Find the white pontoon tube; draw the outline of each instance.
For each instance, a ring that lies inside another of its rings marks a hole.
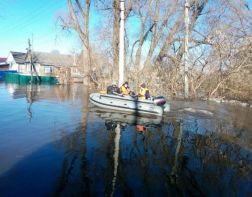
[[[169,111],[170,107],[166,102],[164,98],[165,97],[158,97],[154,98],[151,100],[139,100],[136,98],[129,96],[124,96],[105,94],[96,93],[92,93],[89,98],[90,100],[95,106],[107,109],[129,112],[136,114],[146,114],[162,116],[164,111],[166,112]]]

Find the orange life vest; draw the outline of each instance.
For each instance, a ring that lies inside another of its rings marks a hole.
[[[143,132],[147,129],[142,125],[136,125],[136,128],[138,132]]]

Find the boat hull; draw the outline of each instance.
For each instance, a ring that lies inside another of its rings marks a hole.
[[[128,96],[107,95],[105,95],[97,93],[92,93],[89,98],[91,102],[92,103],[96,106],[103,108],[112,110],[128,112],[136,114],[146,114],[162,116],[164,110],[162,106],[157,106],[153,101],[149,100],[139,100],[135,98]]]

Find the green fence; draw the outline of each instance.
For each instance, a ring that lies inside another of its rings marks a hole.
[[[26,84],[33,83],[51,84],[56,84],[58,83],[58,79],[57,81],[56,77],[48,76],[39,76],[39,81],[38,81],[36,76],[31,77],[31,76],[26,75],[22,75],[18,73],[6,73],[5,76],[5,82],[10,83]]]

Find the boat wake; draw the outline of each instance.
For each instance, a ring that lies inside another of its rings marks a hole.
[[[200,115],[206,115],[211,116],[215,115],[211,112],[207,110],[198,109],[192,108],[182,108],[184,109],[180,109],[179,112],[187,112],[196,114],[196,113]]]

